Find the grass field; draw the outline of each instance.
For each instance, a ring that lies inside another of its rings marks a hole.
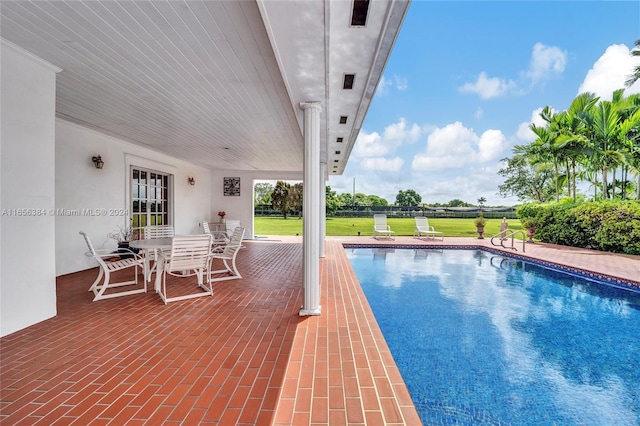
[[[302,220],[297,217],[290,217],[285,220],[281,217],[254,217],[254,235],[302,235]],[[373,229],[373,218],[326,218],[326,235],[331,236],[357,236],[359,231],[361,236],[371,236]],[[438,231],[443,232],[445,236],[454,237],[478,237],[473,219],[432,218],[428,222]],[[389,218],[387,223],[398,236],[413,236],[415,222],[413,218]],[[499,232],[501,219],[489,219],[485,227],[484,237],[491,237]],[[517,230],[522,229],[518,219],[509,219],[509,229]]]

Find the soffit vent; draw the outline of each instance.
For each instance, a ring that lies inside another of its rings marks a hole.
[[[349,90],[353,89],[354,82],[355,78],[355,74],[346,74],[344,75],[343,84],[343,89],[345,90]]]
[[[340,116],[339,123],[342,124],[346,124],[348,119],[348,116]]]
[[[343,143],[343,137],[337,137],[336,142],[339,143]]]
[[[337,155],[340,155],[341,153],[341,151],[337,150],[339,151],[335,151],[336,156]]]
[[[370,0],[354,0],[353,3],[352,15],[351,22],[351,26],[359,27],[366,26],[367,19]]]

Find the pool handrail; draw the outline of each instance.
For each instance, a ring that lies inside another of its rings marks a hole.
[[[499,245],[504,248],[510,248],[517,252],[517,249],[514,244],[515,240],[515,235],[522,235],[522,252],[525,253],[525,244],[526,236],[523,230],[514,230],[508,229],[504,231],[492,236],[491,239],[491,244],[495,246]],[[510,239],[511,243],[510,247],[505,246],[504,242]],[[496,244],[494,241],[495,238],[499,238],[500,244]]]

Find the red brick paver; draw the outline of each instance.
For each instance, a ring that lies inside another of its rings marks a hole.
[[[343,243],[390,244],[367,237],[327,238],[326,257],[320,260],[322,316],[301,318],[297,315],[302,302],[302,239],[273,237],[277,241],[247,242],[237,261],[244,279],[216,283],[214,295],[164,305],[151,289],[148,293],[95,302],[87,290],[97,273],[95,269],[57,278],[58,316],[0,339],[0,424],[244,424],[248,425],[291,424],[420,424],[415,408],[342,248]],[[536,243],[527,245],[524,255],[630,280],[640,280],[640,258]],[[444,242],[400,237],[393,243],[402,245],[491,246],[489,240],[445,237]]]

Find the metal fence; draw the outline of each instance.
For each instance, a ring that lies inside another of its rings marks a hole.
[[[490,219],[506,217],[508,219],[517,219],[515,207],[484,207],[481,209],[478,207],[426,207],[404,206],[344,206],[336,212],[332,217],[371,217],[375,214],[385,214],[390,218],[396,218],[422,216],[433,218],[473,218],[478,216],[482,212],[483,216]],[[281,211],[272,209],[271,205],[256,205],[254,211],[254,216],[282,216]],[[292,210],[287,215],[294,217],[299,215],[299,212]]]

